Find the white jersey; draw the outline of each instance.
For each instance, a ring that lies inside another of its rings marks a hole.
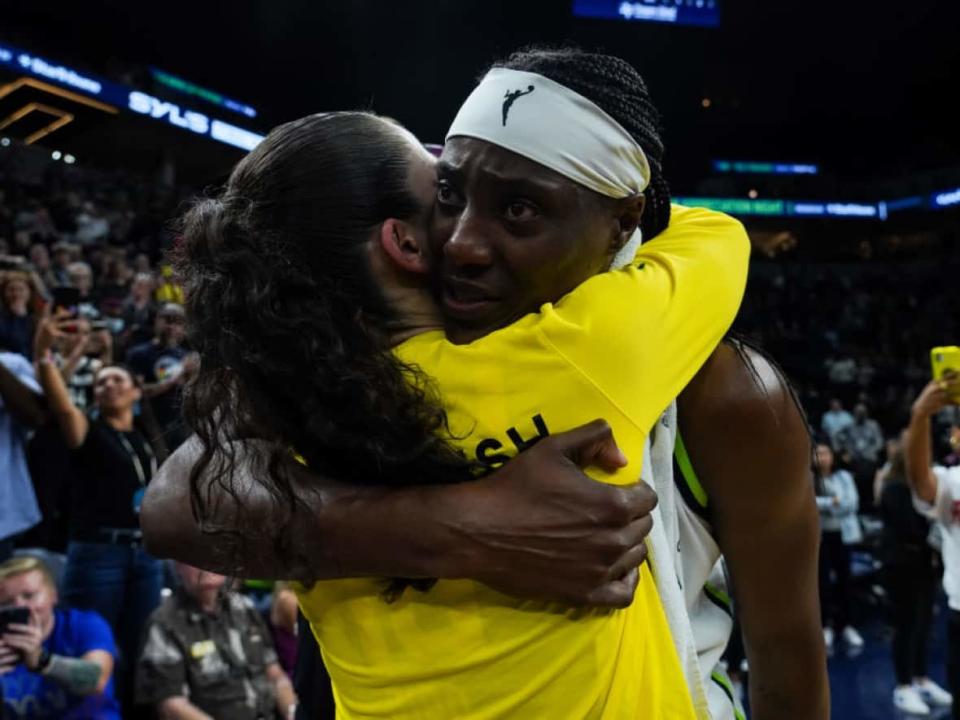
[[[915,506],[925,515],[938,523],[937,527],[941,527],[941,550],[944,568],[943,585],[951,610],[960,612],[960,467],[950,467],[934,466],[933,471],[937,481],[937,490],[933,504],[924,503],[915,498]]]
[[[674,402],[651,431],[642,478],[657,491],[659,502],[654,514],[654,525],[660,524],[663,532],[652,533],[649,542],[653,567],[681,662],[685,670],[698,716],[712,720],[744,720],[745,716],[720,661],[733,632],[733,609],[720,548],[714,539],[709,521],[709,504],[707,496],[693,469],[677,429],[676,403]],[[677,612],[674,602],[683,604],[685,612]],[[674,601],[675,588],[679,588],[682,597]]]

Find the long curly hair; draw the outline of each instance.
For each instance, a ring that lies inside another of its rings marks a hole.
[[[314,114],[276,128],[236,166],[221,193],[195,201],[180,221],[182,238],[173,255],[174,267],[185,289],[188,339],[202,357],[198,374],[185,390],[184,415],[202,443],[203,452],[191,475],[191,506],[203,529],[222,536],[263,533],[281,554],[296,553],[281,530],[304,501],[283,469],[295,450],[315,473],[347,482],[392,485],[457,481],[469,477],[468,463],[445,440],[446,416],[426,377],[390,352],[390,326],[396,319],[371,276],[366,247],[374,229],[387,218],[413,220],[425,212],[407,186],[411,145],[390,122],[361,111]],[[252,477],[270,497],[274,511],[269,520],[247,513],[235,474],[239,455],[232,440],[257,437],[262,471]],[[221,492],[231,494],[242,511],[229,528],[214,524],[211,511]]]

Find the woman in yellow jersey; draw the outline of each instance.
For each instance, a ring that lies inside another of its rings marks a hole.
[[[415,198],[417,181],[431,174],[429,162],[403,132],[365,115],[311,117],[278,129],[236,169],[222,199],[201,202],[187,217],[181,261],[204,367],[187,410],[210,423],[199,432],[211,448],[222,433],[269,428],[280,452],[291,443],[313,464],[347,479],[448,479],[466,466],[433,433],[445,425],[443,412],[432,409],[418,365],[440,380],[454,442],[481,464],[494,465],[536,438],[608,414],[632,461],[611,481],[625,482],[639,474],[640,448],[652,421],[719,341],[737,309],[745,275],[746,239],[739,224],[711,213],[688,211],[627,270],[588,281],[559,302],[463,349],[444,342],[431,303],[414,277],[426,263]],[[322,644],[343,717],[690,717],[692,713],[654,586],[645,574],[632,607],[612,614],[513,601],[472,582],[442,582],[426,593],[407,591],[393,604],[383,602],[381,581],[319,583],[300,599]],[[605,263],[628,240],[640,216],[649,167],[598,180],[636,188],[618,197],[572,189],[542,160],[525,169],[571,199],[565,220],[598,241],[591,250]],[[452,303],[467,314],[490,299],[476,299],[463,283],[450,291]],[[558,103],[572,98],[536,77],[537,98],[556,93]],[[277,479],[272,488],[280,502],[292,499],[291,488]],[[613,127],[604,141],[637,152]],[[291,369],[313,363],[314,375],[284,375],[284,360]],[[510,108],[496,106],[504,125],[519,106],[515,99]],[[463,152],[460,167],[471,175],[469,152]],[[406,337],[398,349],[399,362],[385,350]],[[460,137],[477,137],[468,122]],[[372,287],[367,258],[381,292]],[[372,144],[378,143],[381,159],[371,157]],[[266,388],[277,376],[288,385]],[[528,77],[497,77],[508,84]],[[586,278],[603,265],[583,269]],[[637,321],[623,328],[622,315]]]

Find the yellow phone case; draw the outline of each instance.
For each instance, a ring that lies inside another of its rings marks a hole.
[[[931,350],[931,362],[934,379],[939,380],[943,378],[945,372],[952,370],[960,377],[960,347],[956,346],[945,346],[941,347],[936,347]],[[960,390],[950,393],[951,400],[960,403]]]

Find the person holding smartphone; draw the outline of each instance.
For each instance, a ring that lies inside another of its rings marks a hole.
[[[109,625],[96,613],[58,605],[58,592],[48,568],[37,558],[25,556],[14,558],[0,564],[0,693],[4,718],[86,718],[92,720],[120,720],[119,708],[113,694],[114,640]]]
[[[931,381],[913,403],[910,422],[904,440],[904,450],[907,478],[915,499],[916,507],[939,524],[942,530],[943,585],[948,601],[947,675],[949,690],[952,696],[953,718],[960,719],[960,601],[960,467],[948,468],[933,464],[931,448],[931,417],[950,405],[957,405],[957,394],[960,389],[960,376],[949,370],[941,379]],[[928,702],[936,699],[927,692],[924,699]]]
[[[72,463],[76,476],[63,593],[71,606],[96,610],[110,623],[118,639],[120,666],[118,681],[120,698],[132,696],[132,684],[127,671],[132,669],[141,630],[148,616],[159,605],[162,582],[162,564],[143,549],[139,520],[139,507],[147,485],[157,470],[160,455],[147,438],[156,439],[156,431],[147,430],[142,418],[135,417],[134,408],[143,395],[132,373],[122,366],[111,365],[101,368],[94,379],[94,416],[82,412],[71,400],[63,377],[53,361],[51,346],[77,328],[77,320],[62,312],[41,321],[35,344],[37,376],[67,447],[72,451]]]

